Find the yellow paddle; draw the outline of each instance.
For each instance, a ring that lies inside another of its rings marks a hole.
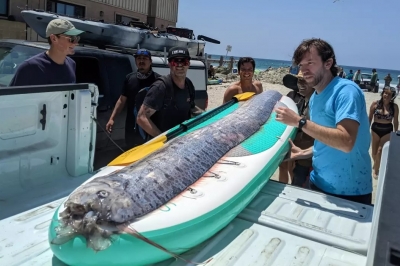
[[[251,92],[245,92],[247,93],[238,94],[234,96],[232,100],[208,112],[206,112],[198,116],[191,121],[185,124],[181,124],[181,126],[164,135],[159,136],[149,141],[144,144],[140,145],[129,150],[119,156],[109,163],[108,166],[125,166],[130,164],[145,157],[146,156],[159,149],[168,141],[174,138],[180,134],[210,118],[211,117],[225,110],[234,104],[240,101],[245,101],[251,98],[255,93]]]

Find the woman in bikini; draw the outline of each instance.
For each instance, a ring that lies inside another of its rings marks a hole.
[[[374,161],[373,172],[373,177],[377,179],[380,166],[381,154],[383,146],[390,138],[390,133],[398,130],[398,118],[399,110],[398,105],[393,102],[396,96],[396,89],[392,87],[385,86],[381,94],[381,99],[372,103],[370,107],[369,116],[369,122],[371,126],[372,153],[372,157]]]

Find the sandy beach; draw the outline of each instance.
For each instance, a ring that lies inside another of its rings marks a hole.
[[[209,85],[207,89],[209,102],[208,109],[209,110],[219,106],[222,104],[223,96],[226,89],[232,82],[229,81],[220,85]],[[283,71],[278,71],[277,75],[273,75],[272,71],[268,71],[270,72],[268,76],[273,78],[272,82],[274,82],[277,84],[270,83],[266,81],[271,81],[271,78],[266,78],[260,77],[258,78],[262,83],[264,91],[269,90],[274,90],[278,91],[282,94],[285,95],[291,91],[279,82],[283,79],[279,77],[289,72]],[[380,94],[377,93],[365,92],[366,106],[367,111],[369,111],[369,108],[372,103],[380,98]],[[377,180],[376,180],[371,177],[373,181],[373,187],[372,204],[375,200],[375,193],[377,184]],[[274,174],[271,179],[278,180],[278,175],[279,169]],[[370,148],[370,154],[371,152],[371,146]],[[260,76],[265,76],[264,74]],[[371,160],[372,163],[372,157]]]

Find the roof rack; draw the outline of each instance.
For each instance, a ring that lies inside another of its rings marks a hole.
[[[142,48],[146,49],[148,48],[139,46],[136,48],[131,48],[116,46],[112,46],[108,45],[104,46],[99,46],[88,44],[79,44],[79,46],[86,47],[96,48],[104,50],[112,51],[121,53],[130,54],[134,54],[138,49]],[[168,50],[165,46],[162,51],[158,50],[158,51],[147,49],[151,52],[153,57],[154,56],[164,57],[166,63],[167,61]],[[206,59],[206,54],[199,56],[191,56],[192,61],[193,60],[199,60],[204,62]]]

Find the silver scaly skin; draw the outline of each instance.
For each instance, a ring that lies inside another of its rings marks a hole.
[[[275,106],[282,96],[278,91],[266,91],[258,95],[254,96],[235,111],[214,123],[168,142],[164,147],[140,160],[112,174],[95,178],[73,192],[65,203],[66,208],[60,215],[60,225],[57,229],[57,236],[51,243],[56,244],[62,244],[78,235],[82,235],[86,238],[88,245],[96,251],[106,249],[111,243],[111,236],[120,233],[115,225],[128,224],[136,219],[153,211],[165,204],[185,190],[201,177],[230,150],[258,131],[269,118]]]

